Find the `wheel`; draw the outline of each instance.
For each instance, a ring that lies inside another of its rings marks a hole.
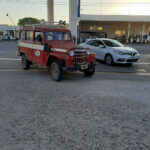
[[[108,65],[112,65],[113,63],[113,59],[111,55],[106,55],[105,59],[105,63]]]
[[[95,71],[95,64],[91,64],[91,65],[88,69],[84,71],[84,75],[88,77],[90,77],[94,75]]]
[[[62,80],[63,75],[63,71],[62,66],[59,62],[55,61],[54,63],[53,61],[50,67],[50,71],[51,77],[53,80],[58,82]]]
[[[24,70],[28,70],[30,67],[30,62],[27,60],[25,55],[22,55],[21,57],[21,61],[22,67]]]

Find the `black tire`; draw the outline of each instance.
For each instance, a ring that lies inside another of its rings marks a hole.
[[[22,55],[21,58],[22,69],[27,70],[30,68],[30,62],[27,60],[25,55]]]
[[[107,55],[106,55],[105,59],[105,63],[108,65],[113,65],[114,61],[113,63],[113,57],[109,54]]]
[[[50,73],[52,80],[57,81],[58,82],[62,80],[63,76],[63,71],[61,63],[60,63],[56,61],[55,61],[51,63],[50,69]]]
[[[95,71],[95,64],[91,64],[91,65],[88,69],[84,71],[84,75],[87,77],[90,77],[94,75]]]

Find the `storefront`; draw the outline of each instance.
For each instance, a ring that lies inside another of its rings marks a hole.
[[[123,42],[126,41],[133,42],[138,40],[136,39],[140,39],[138,41],[144,40],[144,38],[148,38],[150,35],[150,16],[105,16],[99,16],[85,15],[81,15],[80,24],[80,38],[81,42],[82,42],[89,38],[109,38],[116,39]]]

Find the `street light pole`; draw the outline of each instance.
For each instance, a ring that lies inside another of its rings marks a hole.
[[[5,15],[9,18],[13,25],[15,25],[15,23],[11,17],[10,17],[8,13]]]
[[[10,17],[8,13],[5,15],[9,18],[13,25],[16,26],[16,25],[12,18]],[[16,27],[15,26],[14,32],[14,38],[16,38]]]

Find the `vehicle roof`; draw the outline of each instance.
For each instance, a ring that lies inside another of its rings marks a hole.
[[[93,39],[87,39],[87,41],[92,40],[113,40],[115,39],[103,38],[95,38]]]
[[[57,31],[55,30],[60,31],[64,31],[69,32],[69,30],[62,26],[58,25],[28,25],[24,26],[21,30],[33,30],[38,31],[36,30],[43,31],[47,30],[52,31]]]

